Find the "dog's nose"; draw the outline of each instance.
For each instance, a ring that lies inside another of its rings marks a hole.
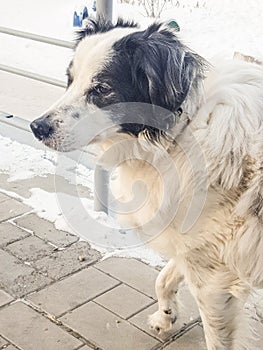
[[[47,138],[52,135],[53,131],[54,131],[52,126],[51,125],[48,117],[42,117],[33,121],[30,125],[32,131],[37,139],[41,141],[42,140]]]

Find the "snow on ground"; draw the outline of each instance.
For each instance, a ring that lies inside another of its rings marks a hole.
[[[208,59],[213,56],[218,54],[231,57],[234,51],[240,51],[245,54],[253,55],[259,58],[263,57],[263,25],[263,0],[205,0],[198,1],[200,6],[196,7],[197,0],[179,0],[180,7],[168,7],[162,14],[162,20],[176,19],[181,27],[180,36],[186,44]],[[0,2],[0,25],[39,34],[72,41],[74,37],[74,30],[72,26],[74,8],[82,2],[89,4],[93,1],[71,0],[44,0],[40,1],[30,0],[10,0]],[[72,56],[71,50],[39,43],[32,41],[0,34],[0,63],[14,66],[58,79],[65,80],[65,70]],[[4,138],[0,138],[0,171],[8,173],[11,181],[36,176],[45,176],[56,171],[56,158],[53,153],[30,149]],[[39,189],[33,189],[31,198],[26,202],[40,215],[44,215],[58,227],[71,230],[68,224],[63,220],[56,202],[56,196]],[[145,17],[143,9],[125,4],[118,4],[115,8],[115,17],[120,16],[138,21],[144,26],[151,21]],[[153,264],[161,264],[158,257],[142,247],[135,250],[121,251],[117,248],[112,250],[107,250],[107,254],[131,255],[141,257]],[[92,190],[92,173],[86,169],[78,169],[78,182]],[[91,215],[96,215],[101,222],[112,225],[105,216],[92,213],[92,200],[83,199],[84,205]],[[70,181],[70,172],[65,171],[64,176]],[[1,81],[2,87],[6,82]],[[119,242],[115,242],[117,247]]]
[[[79,197],[65,193],[59,187],[56,193],[46,191],[39,188],[31,188],[31,198],[25,198],[14,193],[5,191],[0,188],[0,192],[21,200],[26,204],[31,207],[38,216],[54,223],[56,228],[77,235],[83,239],[88,241],[93,247],[101,252],[105,258],[111,256],[122,256],[139,258],[154,266],[163,266],[163,259],[149,249],[143,246],[137,235],[131,230],[124,232],[118,229],[113,219],[102,212],[95,212],[93,209],[93,198]],[[58,160],[56,153],[48,150],[44,151],[35,149],[29,146],[20,144],[5,137],[0,136],[0,173],[9,174],[8,182],[17,181],[39,176],[44,177],[50,174],[62,176],[71,184],[75,185],[79,184],[89,189],[88,193],[93,194],[93,176],[94,172],[66,157],[60,155]],[[63,163],[63,167],[57,165]]]
[[[55,174],[55,162],[56,158],[55,154],[48,151],[44,152],[39,150],[30,148],[27,146],[11,140],[11,139],[0,136],[0,148],[1,152],[0,169],[1,173],[5,173],[9,175],[9,181],[14,181],[21,180],[34,177],[35,176],[44,176],[48,174]]]

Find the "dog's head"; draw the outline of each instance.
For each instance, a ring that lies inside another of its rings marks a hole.
[[[191,96],[196,93],[201,82],[204,77],[205,61],[180,42],[173,30],[162,24],[153,24],[145,30],[139,30],[137,25],[120,20],[115,24],[102,20],[89,20],[85,29],[79,32],[74,57],[67,70],[68,80],[68,87],[63,97],[41,117],[31,123],[31,127],[36,137],[49,147],[62,151],[69,151],[80,147],[78,134],[81,130],[82,136],[89,133],[96,124],[103,128],[115,125],[118,131],[131,134],[136,137],[141,133],[146,131],[149,138],[155,140],[160,133],[173,127],[180,116]],[[157,113],[155,106],[161,107],[166,113]],[[144,111],[144,105],[151,106]],[[81,123],[82,119],[86,119],[86,123]],[[78,123],[81,128],[74,128]]]

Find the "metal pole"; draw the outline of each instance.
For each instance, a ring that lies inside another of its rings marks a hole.
[[[108,20],[112,21],[113,17],[113,0],[97,0],[97,18],[102,17]]]
[[[109,176],[108,172],[104,170],[101,166],[97,165],[96,164],[94,175],[94,210],[97,211],[103,211],[108,214],[108,204],[109,180]]]

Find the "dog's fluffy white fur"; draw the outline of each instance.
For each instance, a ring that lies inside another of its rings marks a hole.
[[[186,281],[199,307],[203,323],[208,350],[230,350],[251,349],[245,338],[249,337],[248,328],[243,311],[244,303],[253,288],[263,288],[263,167],[263,68],[259,65],[236,60],[215,62],[206,72],[206,76],[199,85],[195,84],[181,105],[183,112],[180,121],[169,130],[169,135],[177,135],[173,138],[161,136],[150,143],[144,129],[134,137],[133,133],[118,132],[98,142],[100,149],[108,155],[100,160],[107,168],[119,164],[114,179],[111,184],[112,190],[119,202],[126,206],[136,197],[142,205],[134,211],[128,210],[118,215],[118,220],[125,225],[138,228],[144,238],[154,248],[171,260],[157,278],[156,287],[159,309],[149,320],[150,326],[159,333],[169,331],[177,317],[176,293],[181,282]],[[85,38],[87,45],[81,45],[81,55],[85,54],[95,37]],[[54,118],[62,118],[61,114],[66,113],[61,99]],[[65,96],[72,102],[74,83],[69,88]],[[74,74],[83,74],[83,68],[74,62]],[[55,132],[51,145],[47,138],[43,140],[50,146],[57,148],[54,138],[58,137]],[[117,29],[116,32],[125,31],[124,36],[132,29]],[[148,191],[144,192],[141,182],[147,187]],[[78,51],[76,60],[80,62],[80,57]]]

